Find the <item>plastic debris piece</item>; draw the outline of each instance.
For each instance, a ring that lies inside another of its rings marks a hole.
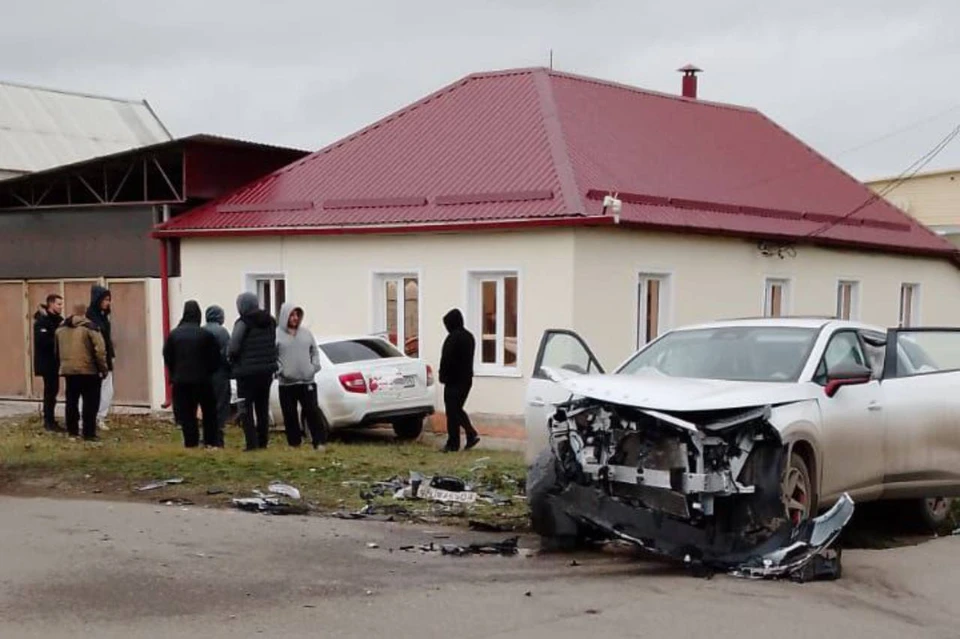
[[[274,494],[286,496],[297,501],[301,499],[301,494],[298,489],[290,485],[278,482],[273,482],[268,487],[268,491]]]
[[[374,549],[376,549],[380,547],[379,544],[378,544],[374,542],[370,542],[368,543],[367,544],[367,548]]]
[[[304,504],[294,504],[283,501],[277,497],[256,496],[245,498],[233,498],[232,503],[235,508],[249,512],[278,515],[302,515],[309,513],[309,508]]]
[[[184,479],[178,477],[164,480],[160,480],[141,486],[136,489],[138,492],[142,492],[159,489],[169,485],[175,485],[184,483]]]

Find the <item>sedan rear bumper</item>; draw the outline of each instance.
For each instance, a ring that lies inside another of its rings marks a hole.
[[[373,412],[364,415],[357,425],[362,427],[385,423],[390,423],[408,418],[414,418],[418,417],[423,418],[434,414],[435,408],[431,405],[425,405],[421,406]]]

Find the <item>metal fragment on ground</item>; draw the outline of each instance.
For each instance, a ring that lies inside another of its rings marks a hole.
[[[273,482],[268,487],[268,491],[274,494],[286,496],[297,501],[301,499],[301,493],[297,488],[280,482]]]
[[[136,489],[138,492],[142,492],[159,489],[169,485],[173,485],[182,484],[185,479],[178,477],[168,479],[155,481],[145,485],[141,486]]]

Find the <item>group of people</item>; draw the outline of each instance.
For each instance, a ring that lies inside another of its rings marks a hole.
[[[202,417],[202,442],[205,447],[219,448],[224,446],[223,432],[230,413],[230,380],[235,378],[247,451],[266,448],[269,442],[270,390],[274,377],[278,380],[280,401],[287,441],[290,446],[299,447],[302,443],[302,422],[306,423],[314,448],[318,449],[325,444],[328,429],[319,407],[315,377],[320,368],[319,353],[314,336],[302,324],[304,309],[292,304],[285,304],[280,308],[279,323],[266,311],[259,307],[258,297],[251,293],[243,293],[237,299],[238,318],[231,334],[223,326],[224,312],[219,306],[210,306],[205,313],[207,322],[202,327],[200,305],[194,300],[186,301],[181,322],[169,335],[164,345],[163,354],[172,385],[174,416],[182,430],[185,447],[196,447],[201,444],[198,408]]]
[[[77,305],[69,317],[63,318],[63,297],[58,294],[49,294],[34,316],[34,371],[43,381],[43,420],[45,429],[52,432],[64,432],[55,418],[55,409],[60,387],[60,377],[64,377],[66,401],[65,410],[66,432],[73,437],[82,436],[84,440],[93,441],[97,439],[98,426],[103,427],[113,396],[113,369],[115,354],[111,331],[111,292],[106,288],[95,284],[91,290],[90,306]]]
[[[282,304],[277,320],[260,307],[256,294],[242,293],[236,300],[238,316],[231,333],[224,326],[225,312],[216,304],[206,308],[204,325],[198,301],[186,301],[180,322],[164,341],[163,356],[172,388],[174,420],[181,427],[185,447],[223,448],[224,431],[231,412],[231,380],[235,378],[246,451],[266,448],[269,442],[270,388],[276,378],[287,443],[294,448],[302,445],[304,423],[316,450],[325,445],[329,428],[319,406],[315,377],[322,364],[314,335],[303,324],[304,310],[290,303]],[[93,286],[89,307],[78,307],[64,320],[62,295],[50,294],[34,316],[35,372],[44,382],[43,407],[44,429],[62,431],[54,416],[61,375],[66,381],[66,432],[75,437],[81,434],[85,440],[97,440],[98,419],[101,425],[112,400],[112,373],[115,356],[110,323],[111,296],[108,288]],[[465,450],[475,447],[480,439],[464,408],[472,386],[475,339],[465,327],[462,313],[455,308],[442,318],[449,333],[443,345],[438,380],[443,384],[448,436],[444,452],[459,451],[461,428],[466,434]]]

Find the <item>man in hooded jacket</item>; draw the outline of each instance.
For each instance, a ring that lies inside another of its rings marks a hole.
[[[228,357],[230,361],[232,374],[237,379],[237,395],[243,402],[243,423],[247,451],[267,447],[269,438],[269,421],[270,417],[269,396],[273,377],[278,369],[278,355],[276,339],[276,322],[270,314],[259,308],[258,296],[248,292],[237,296],[237,309],[240,316],[234,325],[228,348]]]
[[[82,432],[84,440],[93,441],[97,440],[97,413],[101,389],[101,380],[108,374],[108,369],[105,342],[97,326],[84,315],[84,310],[81,305],[56,331],[56,352],[60,367],[59,373],[66,379],[66,424],[69,435],[76,438],[80,433],[81,410],[80,405],[82,400]]]
[[[281,307],[278,319],[277,338],[279,361],[279,397],[288,445],[298,447],[302,444],[301,414],[309,429],[314,448],[318,449],[325,443],[326,437],[318,404],[315,376],[321,367],[318,348],[313,334],[302,325],[303,309],[290,303],[285,303]]]
[[[59,377],[59,363],[57,359],[55,333],[63,321],[62,313],[63,299],[59,294],[49,294],[46,299],[46,303],[40,305],[34,316],[34,373],[43,379],[43,411],[44,429],[53,432],[62,432],[62,428],[55,421],[55,409],[60,386]]]
[[[198,302],[191,300],[185,303],[181,322],[169,335],[164,345],[163,352],[164,361],[169,371],[173,389],[173,399],[175,410],[181,425],[185,447],[192,448],[199,446],[200,438],[197,417],[198,405],[202,411],[203,441],[207,447],[222,447],[223,443],[217,421],[217,408],[213,385],[213,377],[221,365],[222,355],[215,337],[201,327],[201,311]]]
[[[230,338],[230,333],[224,328],[225,314],[222,308],[216,305],[212,305],[205,310],[206,324],[202,327],[215,337],[221,352],[221,365],[213,377],[213,385],[217,406],[217,421],[220,430],[222,433],[229,418],[231,397],[230,380],[230,367],[227,357]]]
[[[110,319],[112,299],[110,290],[100,285],[93,285],[91,289],[91,301],[86,312],[86,316],[94,326],[95,325],[102,336],[105,344],[108,369],[108,374],[102,379],[101,391],[97,421],[101,428],[107,430],[104,423],[110,409],[114,393],[113,380],[113,375],[115,354]]]
[[[444,316],[443,321],[448,333],[443,345],[439,370],[439,382],[444,385],[444,400],[447,423],[448,437],[444,452],[457,452],[460,447],[460,428],[464,429],[466,436],[465,451],[475,447],[480,441],[479,435],[472,425],[464,407],[472,387],[475,350],[475,338],[464,326],[464,319],[459,309],[453,309]]]

